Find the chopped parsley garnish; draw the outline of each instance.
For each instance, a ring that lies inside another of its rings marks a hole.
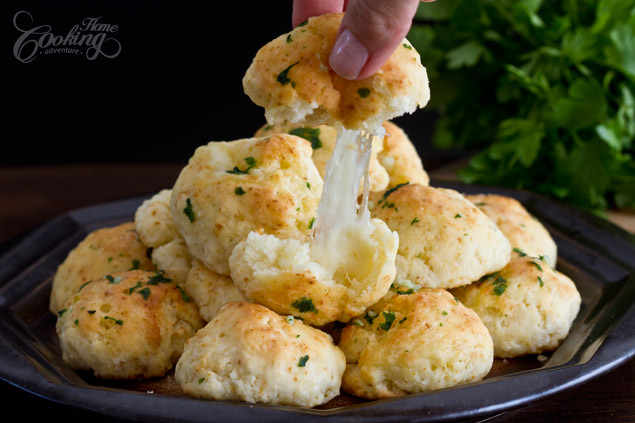
[[[539,271],[543,271],[543,270],[540,264],[534,261],[530,261],[529,263],[533,264]]]
[[[410,225],[413,225],[421,220],[418,219],[418,217],[414,217],[410,223]]]
[[[122,278],[121,276],[114,277],[111,275],[105,275],[104,277],[112,284],[117,284],[121,282]]]
[[[313,216],[309,223],[308,228],[308,229],[312,229],[314,225],[315,221],[316,218],[314,217]]]
[[[404,48],[409,49],[411,50],[412,48],[412,46],[406,43],[404,43],[402,44]]]
[[[389,196],[394,192],[400,188],[404,186],[409,184],[409,182],[406,182],[399,184],[394,187],[389,189],[384,192],[381,199],[378,203],[380,203],[384,202],[387,198]]]
[[[206,378],[202,377],[198,379],[198,383],[201,384],[206,380],[204,379]]]
[[[537,276],[537,278],[539,282],[539,286],[542,287],[544,286],[544,282],[542,278],[540,277],[542,276]]]
[[[92,282],[92,280],[91,280],[84,282],[79,288],[77,292],[81,291],[83,288]]]
[[[372,324],[374,320],[377,316],[377,313],[372,310],[369,310],[365,313],[364,318],[369,324]]]
[[[139,281],[134,286],[129,288],[128,291],[128,295],[131,295],[136,289],[141,287],[143,282]]]
[[[123,325],[123,320],[114,318],[109,316],[104,316],[104,320],[108,320],[112,321],[116,324],[119,325]]]
[[[59,310],[57,314],[58,314],[59,318],[60,317],[68,310],[65,308],[60,310]]]
[[[309,355],[304,355],[306,356],[303,356],[299,359],[297,367],[305,367],[306,363],[309,359]]]
[[[321,133],[320,128],[302,127],[298,128],[295,128],[289,131],[289,134],[301,137],[311,142],[312,149],[317,149],[323,146],[322,142],[319,137]]]
[[[386,331],[388,331],[390,328],[395,319],[395,313],[389,310],[388,312],[382,311],[382,315],[383,315],[385,320],[384,323],[379,324],[380,328]]]
[[[288,34],[286,40],[287,43],[289,43],[293,41],[292,36],[291,34]]]
[[[458,213],[453,217],[456,218],[462,218],[463,216],[459,213]]]
[[[357,92],[360,98],[365,98],[369,96],[370,94],[370,89],[365,87],[364,87],[357,89]]]
[[[128,270],[138,270],[140,266],[140,261],[137,259],[133,259],[132,262],[132,267]]]
[[[235,188],[234,192],[235,192],[236,195],[242,195],[246,194],[246,192],[243,188],[239,186],[240,187]]]
[[[181,295],[182,300],[185,302],[190,302],[191,300],[191,299],[184,290],[183,288],[177,285],[176,287],[179,291]]]
[[[397,290],[396,293],[400,295],[408,295],[414,293],[414,290],[411,288],[404,291]]]
[[[90,310],[86,311],[90,314],[91,314],[91,315],[96,313],[96,310]]]
[[[498,296],[502,295],[505,291],[508,285],[507,284],[507,280],[502,277],[499,274],[495,279],[493,283],[494,286],[493,293]]]
[[[249,156],[251,157],[247,157],[243,160],[247,163],[248,167],[244,170],[239,169],[236,165],[232,170],[225,171],[227,172],[225,173],[236,174],[248,174],[249,170],[251,170],[256,165],[256,161],[253,157]]]
[[[183,212],[192,224],[194,222],[196,217],[192,206],[191,199],[187,197],[186,202],[186,206],[183,210]]]
[[[145,283],[148,285],[156,285],[160,283],[169,283],[173,280],[171,279],[166,277],[160,272],[156,272],[153,276],[149,278],[149,280]]]
[[[147,300],[149,297],[151,292],[149,287],[146,287],[142,289],[137,292],[141,295],[142,295],[145,300]]]
[[[398,323],[400,324],[407,320],[407,317],[405,317],[401,319]]]
[[[291,305],[292,307],[296,308],[299,312],[304,313],[309,312],[318,313],[318,311],[313,304],[312,300],[305,297],[301,297],[293,302]]]
[[[519,256],[520,257],[524,257],[528,255],[524,252],[524,251],[517,247],[514,247],[513,250],[513,252],[517,253]]]
[[[276,78],[277,82],[281,84],[281,85],[285,85],[291,82],[292,82],[290,78],[289,80],[288,73],[291,68],[299,63],[299,61],[290,65],[278,74]]]

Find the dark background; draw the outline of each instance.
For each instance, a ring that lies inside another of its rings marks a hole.
[[[1,165],[43,164],[89,162],[141,162],[186,161],[197,146],[212,141],[229,140],[252,136],[256,129],[265,123],[263,111],[243,93],[242,78],[257,50],[268,41],[291,29],[291,1],[203,2],[199,3],[138,1],[11,1],[3,3],[3,71],[3,105],[5,109],[0,124],[2,144],[6,147],[1,155]],[[19,23],[23,29],[38,25],[50,25],[52,34],[65,36],[73,26],[88,17],[102,17],[99,22],[118,25],[118,30],[110,35],[121,43],[121,53],[115,58],[100,57],[90,62],[84,55],[45,54],[44,49],[32,62],[22,63],[14,57],[13,47],[21,33],[14,25],[14,14],[23,10],[31,14],[33,22],[23,19]],[[431,118],[429,113],[420,112],[395,120],[416,143],[426,165],[437,159],[427,152]]]

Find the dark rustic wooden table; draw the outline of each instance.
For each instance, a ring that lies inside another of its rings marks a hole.
[[[14,166],[0,168],[0,253],[11,247],[13,241],[37,226],[58,215],[80,207],[141,195],[147,195],[172,185],[184,163],[168,163],[164,164],[125,164],[107,165],[78,164],[62,166]],[[497,423],[516,423],[545,421],[564,422],[635,422],[635,360],[630,360],[619,367],[586,383],[517,409],[511,410],[490,420]],[[90,420],[94,422],[114,420],[59,405],[25,392],[5,382],[0,382],[0,395],[4,416],[16,415],[23,419],[60,417],[66,422]],[[616,218],[617,222],[632,231],[634,218],[621,215]]]

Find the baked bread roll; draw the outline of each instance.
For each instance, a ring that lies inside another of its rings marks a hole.
[[[91,282],[80,288],[64,305],[60,311],[56,326],[64,361],[76,370],[92,370],[96,377],[107,379],[142,379],[164,376],[175,365],[183,350],[185,340],[192,336],[204,324],[194,303],[189,300],[180,287],[159,273],[138,270],[110,274]]]
[[[489,275],[472,284],[451,291],[461,302],[472,309],[480,316],[493,338],[496,357],[508,358],[529,354],[536,354],[555,349],[567,335],[580,307],[581,297],[573,281],[563,274],[552,269],[547,263],[523,253],[515,252],[509,264],[500,271]]]
[[[255,403],[312,407],[326,402],[339,394],[342,374],[345,367],[345,356],[326,333],[305,324],[301,320],[280,316],[263,306],[247,303],[227,303],[209,323],[187,342],[183,353],[175,368],[175,378],[185,392],[196,397],[221,400],[237,400]]]
[[[269,124],[302,122],[308,126],[339,123],[350,129],[370,129],[371,134],[385,120],[411,112],[426,105],[429,99],[429,91],[427,75],[417,52],[406,39],[395,51],[378,72],[367,78],[357,81],[343,79],[330,68],[328,61],[343,14],[339,13],[312,17],[303,25],[298,26],[268,43],[258,51],[243,78],[243,89],[252,101],[265,109],[265,118]]]
[[[476,194],[465,196],[476,205],[497,225],[509,240],[513,248],[517,248],[534,257],[542,257],[544,261],[552,267],[556,267],[557,255],[557,246],[550,234],[541,222],[533,217],[518,200],[511,197],[495,194]]]
[[[461,384],[480,380],[488,374],[493,362],[493,349],[492,340],[484,324],[474,312],[458,302],[447,291],[440,289],[423,288],[418,291],[398,285],[381,301],[369,309],[365,314],[355,319],[343,329],[339,344],[346,356],[347,365],[342,384],[343,390],[359,397],[369,399],[380,399],[446,388]]]
[[[57,314],[62,308],[67,299],[74,295],[81,286],[86,282],[101,278],[107,274],[133,269],[150,270],[155,270],[149,255],[149,248],[140,241],[133,222],[126,222],[115,226],[97,229],[85,236],[69,253],[64,260],[58,267],[54,276],[51,289],[49,308],[52,313]]]
[[[231,276],[246,297],[257,303],[265,305],[278,313],[300,317],[308,323],[319,326],[338,320],[344,322],[357,315],[376,302],[387,292],[395,276],[394,263],[398,240],[382,221],[372,219],[372,233],[349,233],[348,243],[331,253],[338,256],[338,262],[334,267],[314,259],[311,243],[290,239],[280,239],[274,236],[253,232],[235,248],[230,259]]]
[[[399,247],[396,259],[397,280],[404,279],[423,287],[440,288],[450,288],[468,284],[486,274],[499,270],[505,266],[510,259],[511,248],[508,240],[490,219],[473,204],[456,191],[417,184],[405,184],[386,191],[370,193],[369,206],[372,216],[383,220],[389,228],[399,233]]]
[[[322,189],[322,180],[311,159],[312,149],[310,143],[303,138],[287,134],[273,134],[269,137],[243,139],[226,142],[213,142],[198,148],[180,173],[172,189],[171,211],[174,222],[185,242],[191,255],[219,274],[229,275],[228,259],[235,245],[243,239],[249,232],[260,229],[283,238],[305,238],[310,232],[310,225],[315,213]]]

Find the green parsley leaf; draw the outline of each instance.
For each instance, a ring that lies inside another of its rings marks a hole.
[[[151,293],[150,288],[147,286],[137,292],[146,300],[148,299]]]
[[[253,157],[249,156],[251,157],[247,157],[243,160],[247,163],[248,167],[243,171],[236,166],[231,170],[225,172],[227,173],[239,175],[242,174],[248,174],[249,170],[256,166],[256,161]]]
[[[164,275],[161,271],[157,271],[154,275],[150,277],[146,283],[148,285],[156,285],[160,283],[169,283],[173,280]]]
[[[310,141],[313,149],[317,149],[323,146],[322,140],[321,142],[320,137],[321,132],[320,128],[301,127],[299,128],[295,128],[289,131],[289,134],[298,136]]]
[[[291,79],[289,79],[288,74],[291,68],[299,63],[299,61],[290,65],[278,74],[276,78],[277,82],[281,84],[281,85],[285,85],[291,82]]]
[[[387,190],[383,193],[382,197],[378,202],[379,205],[383,202],[385,202],[388,197],[393,193],[402,187],[408,185],[409,183],[410,182],[405,182],[397,185]]]
[[[140,261],[137,259],[133,259],[132,262],[132,267],[128,270],[138,270],[140,266]]]
[[[299,367],[305,367],[306,364],[309,359],[309,355],[307,355],[300,357],[300,358],[297,365]]]
[[[235,188],[234,192],[235,194],[240,196],[246,194],[246,192],[243,188],[239,186],[240,187]]]
[[[388,312],[384,311],[382,311],[382,315],[384,316],[384,322],[379,324],[380,328],[386,331],[388,331],[390,328],[395,319],[395,313],[389,310]]]
[[[123,320],[114,318],[109,316],[104,316],[104,320],[107,320],[112,321],[116,324],[119,325],[123,325]]]
[[[305,297],[301,297],[293,302],[291,305],[292,307],[296,308],[299,312],[304,313],[309,312],[318,313],[318,311],[313,304],[312,300]]]
[[[121,276],[114,277],[111,275],[105,275],[104,278],[105,278],[112,284],[117,284],[121,282],[122,278]]]
[[[190,198],[186,198],[186,206],[183,210],[183,212],[190,222],[190,224],[194,222],[196,218]]]
[[[360,98],[365,98],[369,96],[370,94],[370,89],[365,87],[362,87],[358,89],[357,92]]]

